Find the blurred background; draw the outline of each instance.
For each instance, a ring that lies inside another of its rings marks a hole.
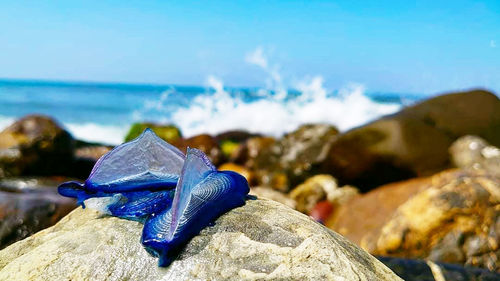
[[[400,107],[429,96],[446,92],[481,87],[498,93],[500,86],[498,37],[500,22],[498,1],[459,1],[450,6],[450,2],[418,1],[404,4],[393,1],[379,1],[372,4],[360,1],[243,1],[238,3],[185,1],[163,2],[82,1],[39,3],[35,1],[17,1],[13,3],[2,3],[0,11],[0,78],[0,127],[5,127],[18,117],[35,112],[51,115],[64,124],[71,133],[81,139],[117,144],[122,141],[131,123],[140,121],[173,122],[188,136],[203,132],[214,133],[239,128],[278,136],[306,122],[325,122],[333,124],[343,130],[358,126],[381,115],[397,111]]]
[[[85,179],[98,158],[118,144],[133,139],[149,126],[162,138],[180,148],[197,147],[203,150],[220,169],[236,170],[249,179],[253,194],[278,201],[306,214],[347,237],[382,260],[405,279],[410,277],[421,259],[458,265],[453,270],[475,274],[500,270],[500,98],[500,2],[495,0],[473,1],[158,1],[92,1],[13,1],[0,4],[0,249],[51,225],[75,207],[75,202],[59,196],[54,187],[69,179]],[[475,266],[483,269],[465,269],[461,266]]]

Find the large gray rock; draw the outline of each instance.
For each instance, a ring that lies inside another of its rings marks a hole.
[[[176,261],[166,268],[158,268],[157,259],[149,256],[140,243],[140,238],[142,227],[141,223],[99,215],[96,211],[77,209],[54,226],[12,245],[0,252],[0,280],[402,280],[380,262],[341,236],[314,222],[306,216],[276,202],[265,200],[249,200],[245,206],[235,209],[219,218],[213,226],[205,228],[201,233],[190,241]]]

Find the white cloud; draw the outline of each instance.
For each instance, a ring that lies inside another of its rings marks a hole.
[[[247,53],[245,57],[245,61],[250,64],[255,65],[262,69],[268,76],[266,83],[267,88],[274,91],[278,99],[283,99],[287,97],[287,92],[282,80],[282,76],[280,72],[280,67],[276,64],[270,64],[268,57],[262,46],[258,46],[254,51]]]
[[[255,50],[246,54],[245,59],[246,62],[252,64],[259,66],[264,69],[268,69],[268,61],[267,57],[264,53],[263,48],[259,45]]]
[[[490,47],[492,48],[496,48],[497,46],[495,40],[491,40],[490,43]]]

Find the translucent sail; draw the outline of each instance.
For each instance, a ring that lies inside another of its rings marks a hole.
[[[175,186],[181,172],[185,157],[181,151],[161,139],[150,129],[146,129],[139,137],[132,141],[118,146],[114,149],[99,159],[95,165],[89,177],[85,182],[86,189],[90,191],[97,191],[110,192],[134,190],[149,189],[160,189]]]
[[[155,255],[160,257],[160,266],[166,266],[170,264],[184,244],[216,218],[233,208],[243,205],[245,201],[245,197],[249,190],[248,184],[244,177],[234,172],[217,172],[215,168],[201,151],[194,149],[188,149],[187,158],[179,181],[171,208],[148,218],[145,223],[142,240],[147,249]]]

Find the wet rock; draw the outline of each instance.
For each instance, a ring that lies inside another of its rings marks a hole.
[[[233,158],[237,158],[237,152],[241,145],[245,144],[245,141],[253,137],[257,137],[260,135],[250,133],[246,131],[240,130],[236,130],[232,131],[228,131],[217,135],[216,134],[215,139],[221,148],[222,152],[226,158],[232,160]]]
[[[449,170],[427,178],[414,180],[385,186],[353,199],[341,207],[336,217],[326,224],[345,235],[373,254],[418,258],[428,258],[435,261],[452,262],[495,270],[500,270],[499,242],[500,222],[500,179],[482,170]]]
[[[49,178],[9,178],[0,180],[0,249],[29,236],[43,229],[51,226],[77,206],[73,200],[59,196],[56,190],[57,185],[65,179]]]
[[[483,269],[471,267],[463,267],[455,265],[443,263],[437,263],[429,261],[407,259],[388,257],[376,257],[382,262],[402,278],[407,281],[487,281],[500,280],[500,274],[495,272],[488,271]]]
[[[248,157],[245,163],[250,168],[257,171],[260,180],[259,184],[272,186],[281,191],[287,192],[291,187],[296,185],[305,180],[311,176],[319,173],[318,168],[326,157],[330,144],[338,133],[337,129],[331,125],[317,124],[302,125],[296,130],[286,135],[278,141],[268,138],[259,138],[247,141],[247,153]],[[283,184],[277,187],[276,183]]]
[[[296,209],[302,213],[309,214],[315,205],[320,201],[327,199],[328,194],[332,194],[338,188],[336,180],[332,176],[328,175],[317,175],[308,179],[303,183],[299,185],[290,192],[290,197],[298,203]]]
[[[460,138],[454,142],[450,148],[450,152],[453,163],[456,167],[464,168],[483,169],[500,178],[500,148],[491,145],[481,138],[480,137],[468,135]]]
[[[416,176],[430,175],[449,167],[450,163],[448,148],[458,137],[470,134],[478,135],[494,145],[500,144],[500,100],[494,94],[480,90],[438,96],[407,108],[393,115],[387,116],[371,123],[344,133],[334,140],[328,153],[328,157],[323,163],[323,172],[334,175],[341,184],[351,184],[365,191],[369,190],[386,183],[407,179]]]
[[[290,193],[290,197],[297,202],[297,210],[306,214],[309,214],[315,205],[320,201],[327,200],[331,203],[336,205],[341,204],[347,201],[352,197],[358,194],[358,192],[356,188],[349,186],[339,188],[335,179],[329,175],[316,175],[306,180],[306,181],[295,188]]]
[[[59,126],[54,120],[46,116],[38,115],[30,115],[20,119],[5,129],[0,134],[0,177],[6,177],[24,175],[43,175],[66,174],[70,169],[73,159],[74,141],[70,134]]]
[[[194,237],[182,251],[178,259],[166,268],[158,268],[157,259],[148,255],[139,242],[142,227],[140,223],[112,217],[105,217],[91,210],[77,209],[54,226],[0,251],[0,280],[188,280],[384,280],[401,280],[380,262],[339,235],[314,222],[304,215],[273,201],[261,200],[249,200],[245,206],[234,209],[216,220],[215,225],[204,229],[198,236]]]
[[[277,163],[276,157],[272,157],[280,151],[272,151],[272,149],[277,149],[273,146],[276,142],[276,139],[271,137],[254,137],[247,140],[244,145],[240,146],[237,151],[236,150],[232,159],[233,162],[241,164],[251,169],[255,170],[264,169],[268,169]]]
[[[318,124],[310,124],[301,126],[295,131],[286,135],[280,140],[280,144],[282,153],[280,159],[280,165],[284,168],[291,179],[291,184],[297,183],[316,173],[317,168],[316,166],[322,163],[326,157],[330,144],[335,138],[339,132],[336,128],[330,125]]]
[[[181,138],[182,138],[181,132],[176,126],[167,124],[145,123],[134,123],[127,134],[124,141],[127,142],[137,137],[147,128],[153,129],[154,133],[164,140],[170,143],[172,143]]]
[[[217,166],[224,162],[224,156],[218,144],[213,137],[207,134],[203,134],[195,136],[185,139],[179,139],[171,143],[175,146],[185,153],[186,153],[187,147],[196,148],[202,151],[209,157],[213,164]]]

